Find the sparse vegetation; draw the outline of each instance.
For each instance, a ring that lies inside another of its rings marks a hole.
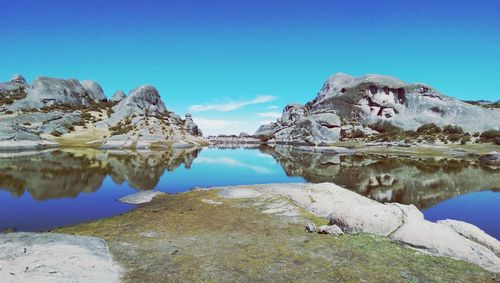
[[[51,133],[52,136],[57,137],[63,136],[62,135],[62,133],[56,130],[53,130]]]
[[[497,145],[500,145],[500,130],[489,130],[482,133],[479,138],[479,141],[485,143],[493,143]]]

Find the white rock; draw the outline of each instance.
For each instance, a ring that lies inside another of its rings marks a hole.
[[[123,197],[118,200],[119,201],[123,203],[132,204],[139,204],[146,203],[152,201],[153,198],[160,195],[165,195],[165,193],[164,192],[154,191],[140,191],[142,192],[134,193],[134,194]]]
[[[323,225],[318,228],[318,233],[323,234],[336,235],[340,235],[344,234],[344,233],[341,228],[336,225]]]
[[[54,282],[120,282],[122,268],[114,262],[106,244],[103,240],[93,237],[75,236],[51,233],[9,233],[0,235],[0,282],[21,282],[25,283]]]

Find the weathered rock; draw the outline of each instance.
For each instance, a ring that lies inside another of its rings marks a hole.
[[[318,233],[323,234],[335,235],[334,236],[345,234],[344,233],[340,227],[336,225],[323,225],[318,228]]]
[[[310,223],[306,225],[305,230],[310,233],[313,233],[317,231],[316,225],[314,223]]]
[[[23,99],[15,102],[10,108],[14,110],[32,108],[40,108],[44,106],[50,106],[56,104],[66,104],[76,106],[88,106],[92,103],[96,103],[105,99],[100,86],[94,82],[88,81],[84,81],[85,87],[82,83],[75,79],[60,79],[44,77],[39,77],[34,80],[32,85],[28,86],[26,89],[27,96]]]
[[[110,118],[110,123],[115,124],[130,116],[135,115],[160,115],[166,113],[166,108],[160,97],[159,93],[156,88],[150,85],[143,85],[131,91],[128,96],[121,100],[118,104],[113,107],[114,112]]]
[[[24,77],[20,74],[17,73],[12,76],[10,81],[16,83],[22,84],[26,84],[26,81]]]
[[[473,241],[478,243],[486,247],[495,253],[500,258],[500,242],[487,234],[482,230],[472,224],[461,221],[446,219],[448,220],[441,220],[436,223],[442,224],[448,226],[461,235],[466,238]]]
[[[117,91],[113,94],[113,95],[111,99],[111,101],[115,102],[119,102],[126,97],[125,93],[121,90]]]
[[[132,204],[139,204],[146,203],[152,201],[153,198],[160,195],[164,195],[165,193],[157,191],[140,191],[142,192],[134,193],[134,194],[123,197],[118,200],[119,201],[123,203]]]
[[[330,224],[337,225],[346,233],[359,233],[364,232],[387,237],[417,250],[439,256],[445,256],[467,261],[481,266],[486,269],[495,272],[500,272],[500,259],[489,247],[498,247],[498,241],[489,237],[480,230],[467,228],[467,233],[458,233],[446,224],[430,222],[424,219],[422,213],[412,205],[403,205],[395,203],[382,204],[330,183],[320,184],[274,184],[233,187],[224,188],[220,196],[258,197],[259,196],[275,198],[277,196],[287,197],[303,208],[317,216],[327,216],[330,220]],[[482,240],[475,241],[468,238]],[[484,242],[488,247],[484,246]]]
[[[110,108],[112,104],[100,103],[106,101],[102,88],[95,82],[86,80],[80,81],[73,79],[66,80],[43,77],[36,78],[32,85],[20,84],[21,78],[17,76],[10,82],[0,84],[0,149],[30,148],[54,144],[55,137],[60,137],[64,140],[75,138],[78,143],[84,143],[89,146],[97,146],[101,145],[105,148],[141,148],[145,149],[153,147],[167,148],[174,144],[186,144],[190,147],[204,143],[201,131],[189,115],[183,120],[176,114],[167,110],[158,92],[153,86],[145,85],[132,90],[127,98],[122,92],[115,93],[113,101],[117,104]],[[90,141],[86,141],[86,133],[95,138]],[[65,135],[72,131],[73,135]]]
[[[75,236],[51,233],[9,233],[0,235],[0,282],[120,282],[122,268],[114,262],[106,244],[103,240],[93,237]]]
[[[291,104],[285,107],[281,118],[273,123],[261,126],[255,134],[266,140],[275,140],[279,143],[331,143],[337,141],[340,137],[340,120],[344,131],[352,131],[354,125],[370,125],[380,121],[388,122],[407,130],[414,130],[424,123],[434,123],[440,126],[450,124],[459,126],[468,132],[480,132],[491,129],[500,129],[500,111],[490,110],[476,105],[472,105],[442,94],[430,87],[423,84],[409,84],[395,78],[379,75],[368,75],[356,78],[346,74],[338,73],[327,80],[316,97],[304,106],[297,104]],[[375,133],[372,129],[360,126],[361,130],[367,135]],[[326,120],[331,122],[325,123],[325,119],[320,119],[315,115],[335,115]]]
[[[203,135],[202,132],[195,123],[192,118],[191,114],[187,113],[185,116],[185,126],[187,131],[192,135],[197,136],[201,136]]]
[[[84,80],[79,82],[81,83],[81,84],[87,92],[87,93],[91,99],[95,102],[102,102],[107,100],[107,99],[101,86],[95,82],[90,80]]]
[[[500,272],[500,258],[493,253],[490,249],[476,242],[470,240],[458,233],[447,225],[432,222],[425,220],[422,213],[412,205],[407,205],[393,204],[401,209],[404,214],[404,224],[396,230],[390,236],[391,239],[402,243],[411,247],[431,254],[465,260],[479,265],[488,270],[495,272]]]

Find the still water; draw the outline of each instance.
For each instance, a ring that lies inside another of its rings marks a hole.
[[[121,197],[142,190],[156,190],[172,193],[182,192],[197,187],[203,187],[280,182],[334,182],[339,185],[381,202],[397,202],[416,205],[429,220],[450,219],[463,220],[474,224],[500,240],[500,171],[484,167],[470,161],[447,159],[435,159],[408,157],[392,157],[372,155],[354,156],[342,156],[295,151],[290,147],[280,146],[275,148],[265,147],[250,149],[219,149],[211,148],[168,151],[130,151],[79,149],[60,149],[37,152],[0,153],[0,231],[13,228],[19,231],[39,231],[61,226],[70,225],[123,213],[135,207],[116,201]]]

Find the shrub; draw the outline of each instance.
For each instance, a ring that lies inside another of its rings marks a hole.
[[[353,131],[350,135],[351,138],[361,138],[365,137],[365,133],[361,130],[359,129],[357,129]]]
[[[385,121],[380,121],[376,123],[371,125],[370,124],[370,128],[380,133],[399,133],[403,130],[402,129],[394,125],[389,122]]]
[[[446,124],[443,128],[443,132],[447,134],[462,134],[464,133],[462,128],[457,126],[447,125]]]
[[[10,110],[7,110],[3,113],[8,114],[13,114],[14,112]]]
[[[441,132],[441,128],[435,124],[433,123],[426,123],[417,128],[417,133],[426,134],[436,134]]]
[[[460,142],[462,145],[466,144],[466,143],[471,141],[470,135],[463,135]]]
[[[24,122],[23,125],[27,126],[31,126],[31,123],[29,122]]]
[[[56,130],[53,130],[51,133],[52,136],[58,137],[62,136],[62,133]]]
[[[462,135],[457,133],[452,133],[454,134],[449,134],[448,136],[448,140],[452,142],[456,142],[460,140],[462,137]]]
[[[64,125],[65,128],[70,131],[74,131],[75,129],[73,125],[65,124],[67,125]]]
[[[500,130],[490,130],[483,132],[480,136],[480,137],[479,141],[485,143],[496,143],[494,144],[500,145]]]

